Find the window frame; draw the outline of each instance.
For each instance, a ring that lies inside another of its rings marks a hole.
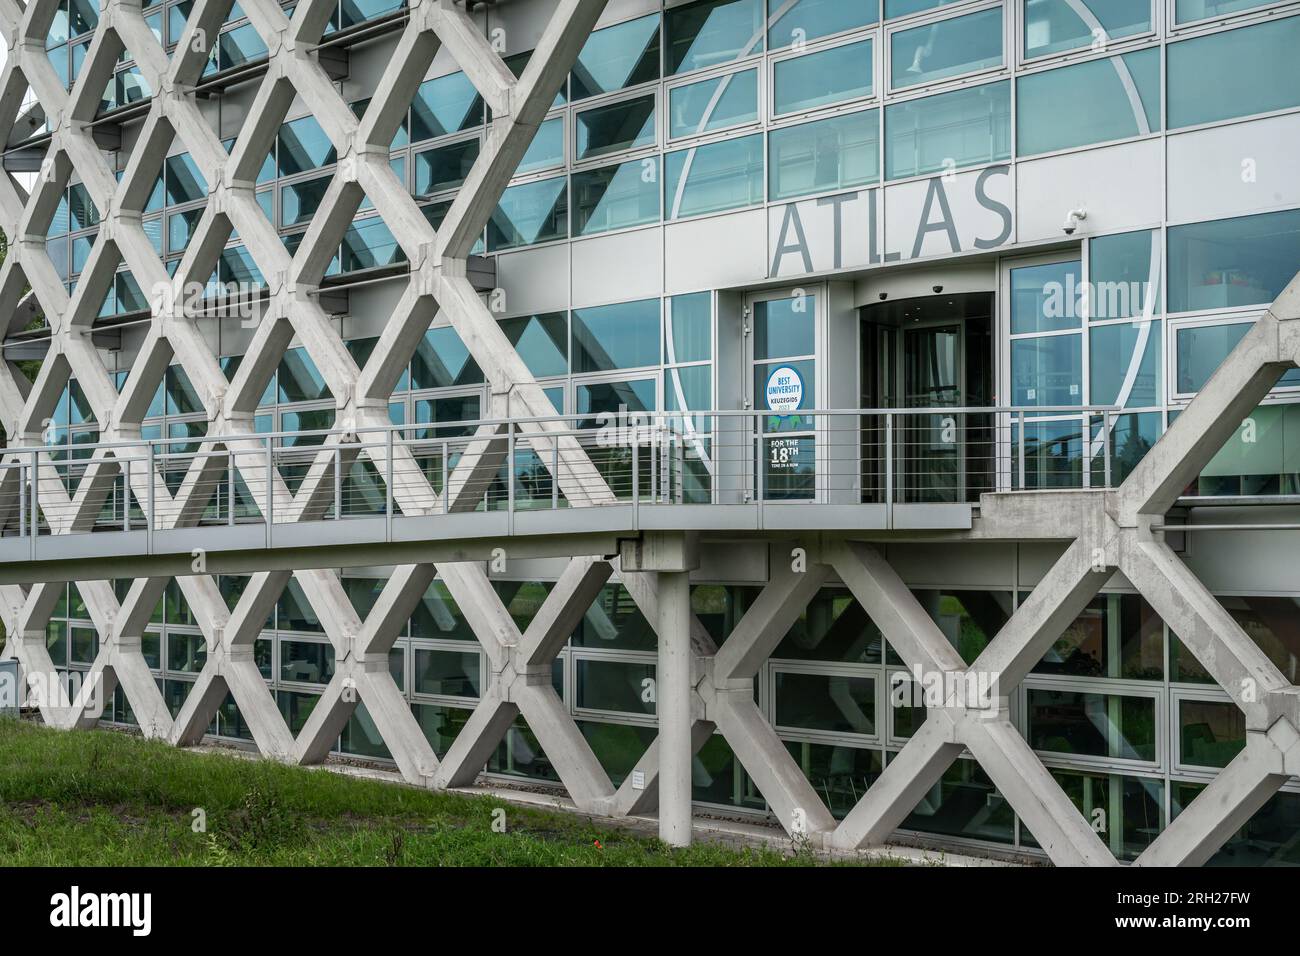
[[[1007,56],[1008,46],[1012,39],[1016,19],[1001,0],[986,0],[959,7],[955,14],[951,7],[944,6],[913,17],[893,20],[884,28],[881,39],[882,55],[875,57],[883,66],[883,79],[880,91],[882,97],[891,98],[943,91],[1000,77],[1012,77],[1012,59]],[[999,10],[1001,15],[1001,34],[1002,50],[1001,63],[995,66],[979,68],[929,81],[898,88],[893,86],[893,40],[895,35],[910,30],[928,27],[944,21],[953,20],[991,10]],[[1014,98],[1012,104],[1014,119]]]

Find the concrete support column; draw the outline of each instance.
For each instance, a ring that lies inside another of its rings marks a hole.
[[[657,702],[659,729],[659,830],[661,840],[673,846],[688,846],[691,841],[692,820],[691,811],[693,747],[692,742],[692,688],[691,684],[692,656],[690,637],[691,615],[689,573],[684,571],[659,573],[659,603],[656,627],[658,637]]]
[[[694,619],[690,597],[690,572],[698,567],[698,544],[695,535],[651,532],[621,544],[620,567],[621,574],[654,573],[657,589],[653,618],[658,638],[657,690],[659,827],[661,840],[672,846],[689,846],[692,831],[691,794],[692,767],[695,749],[693,745],[693,659],[692,628]]]

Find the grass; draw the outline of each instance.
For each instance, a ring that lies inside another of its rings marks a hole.
[[[0,718],[0,857],[9,866],[56,865],[87,866],[237,865],[310,866],[358,865],[579,866],[782,866],[818,864],[819,860],[806,850],[749,849],[699,842],[687,849],[672,849],[659,842],[577,815],[515,807],[492,797],[430,792],[315,770],[210,753],[195,753],[111,731],[60,732],[30,723]],[[497,809],[504,810],[505,833],[493,829]],[[196,809],[204,815],[204,828],[196,828]]]

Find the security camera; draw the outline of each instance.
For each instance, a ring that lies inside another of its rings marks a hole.
[[[1087,219],[1087,210],[1082,208],[1072,210],[1068,213],[1063,227],[1064,233],[1068,236],[1073,235],[1078,227],[1078,223]]]
[[[943,285],[934,285],[932,288],[933,293],[938,294],[942,293],[943,289]]]
[[[885,301],[888,297],[888,292],[881,292],[877,294],[881,301]]]

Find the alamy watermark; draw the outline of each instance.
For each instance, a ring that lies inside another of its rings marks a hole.
[[[1046,319],[1077,319],[1086,317],[1093,320],[1139,318],[1145,314],[1147,304],[1153,302],[1153,285],[1149,282],[1078,282],[1071,273],[1064,283],[1055,281],[1043,285],[1043,314]]]

